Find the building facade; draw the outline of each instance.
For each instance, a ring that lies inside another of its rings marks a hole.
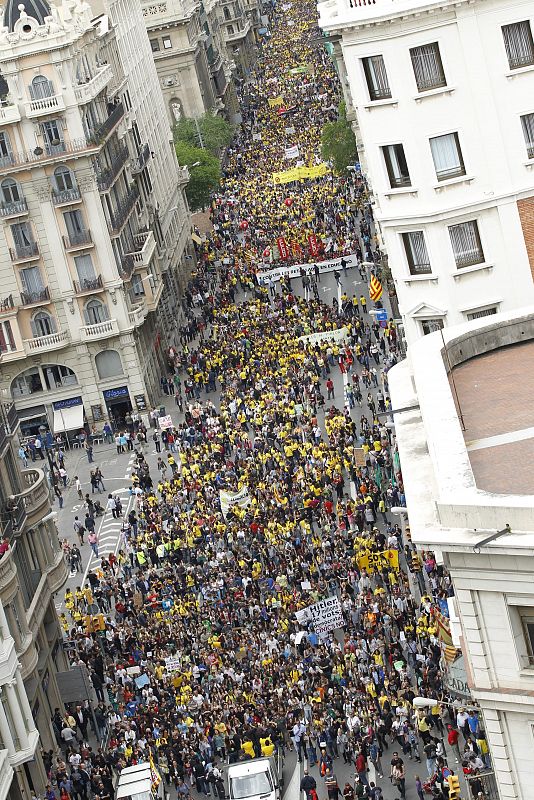
[[[319,3],[321,28],[337,41],[336,51],[343,59],[342,77],[346,76],[345,90],[352,98],[361,167],[370,180],[379,235],[386,248],[409,343],[433,330],[519,307],[534,299],[534,202],[534,75],[533,12],[530,0],[519,0],[512,4],[497,0],[446,2],[423,0],[325,0]]]
[[[482,723],[490,748],[492,769],[501,800],[527,800],[532,796],[534,729],[534,474],[531,466],[534,455],[534,414],[529,410],[534,358],[534,306],[438,331],[411,344],[407,358],[388,373],[392,407],[400,409],[393,422],[399,450],[412,540],[421,549],[433,550],[452,576],[461,629],[461,642],[470,694],[482,709]]]
[[[0,70],[3,80],[0,113],[1,272],[3,291],[0,306],[0,388],[11,393],[20,413],[23,434],[35,434],[41,425],[70,430],[109,418],[118,422],[130,408],[142,410],[157,400],[167,331],[172,331],[171,311],[162,304],[162,293],[176,307],[189,265],[185,258],[189,229],[188,212],[183,190],[188,176],[177,164],[140,8],[125,23],[118,4],[112,4],[111,13],[93,21],[93,10],[83,3],[72,9],[68,2],[52,8],[42,1],[21,11],[15,3],[6,4],[3,34],[0,38]],[[127,43],[136,25],[139,42],[131,54]]]
[[[62,637],[54,604],[54,595],[66,582],[68,570],[59,541],[50,503],[48,484],[43,470],[34,465],[29,469],[20,470],[20,460],[17,455],[19,423],[14,403],[0,405],[0,528],[2,541],[9,545],[0,557],[0,797],[12,800],[26,800],[46,785],[46,773],[40,751],[55,749],[57,742],[50,721],[56,707],[62,709],[62,703],[56,680],[56,673],[68,667],[61,643]]]

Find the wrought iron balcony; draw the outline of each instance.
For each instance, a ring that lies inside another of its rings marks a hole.
[[[9,436],[14,434],[18,428],[19,422],[18,414],[13,402],[9,404],[0,404],[0,452],[3,448],[4,444]]]
[[[139,189],[133,185],[127,195],[120,201],[116,210],[111,215],[111,219],[109,223],[110,234],[114,235],[119,234],[131,213],[139,197]]]
[[[93,244],[91,232],[88,228],[80,231],[74,232],[63,236],[63,242],[66,250],[71,250],[89,246]]]
[[[112,163],[111,167],[101,168],[95,163],[95,170],[99,192],[104,192],[109,190],[129,158],[129,152],[127,147],[122,147],[117,152],[112,154]]]
[[[52,203],[56,206],[71,204],[81,201],[81,194],[78,187],[73,187],[73,188],[60,191],[53,189],[52,192]]]
[[[93,130],[89,138],[90,141],[96,144],[102,144],[109,135],[124,116],[124,107],[122,103],[117,103],[110,112],[107,118],[103,123]]]
[[[48,287],[43,288],[43,289],[31,292],[21,292],[21,304],[24,306],[50,301],[50,292]]]
[[[63,158],[67,155],[74,155],[78,153],[82,155],[86,153],[90,154],[96,152],[99,145],[82,137],[66,141],[62,141],[56,144],[43,147],[39,146],[30,151],[11,152],[6,155],[0,157],[0,174],[10,173],[23,170],[34,164],[39,164],[51,160],[59,160]]]
[[[84,279],[81,281],[73,281],[74,290],[76,294],[82,294],[88,292],[94,292],[103,289],[103,280],[101,274],[92,279]]]
[[[25,198],[21,198],[20,200],[11,202],[2,202],[0,206],[0,216],[5,218],[10,217],[23,215],[28,213],[28,208],[27,203]]]
[[[7,312],[11,311],[15,306],[13,296],[9,295],[0,301],[0,313]]]
[[[140,173],[145,167],[150,157],[150,148],[148,144],[144,144],[142,148],[140,153],[131,166],[132,175],[136,175]]]
[[[40,254],[37,242],[32,242],[27,245],[15,245],[15,248],[10,248],[10,257],[13,262],[24,261],[38,258]]]

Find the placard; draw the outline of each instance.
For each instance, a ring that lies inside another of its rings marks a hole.
[[[246,508],[250,505],[251,501],[248,490],[248,487],[244,486],[239,492],[230,492],[222,490],[220,492],[220,501],[222,514],[225,518],[230,509],[235,506],[242,508]]]
[[[158,423],[161,430],[168,429],[173,427],[173,423],[172,418],[169,414],[165,416],[160,416],[158,419]]]
[[[181,661],[179,657],[175,656],[165,657],[165,665],[167,673],[178,671],[181,669]]]
[[[336,595],[334,595],[318,602],[309,607],[315,631],[318,635],[327,633],[337,628],[343,627],[344,623],[343,615],[339,599]]]
[[[318,265],[320,274],[342,269],[341,262],[343,257],[347,268],[357,267],[358,261],[357,256],[354,254],[346,255],[336,259],[326,260],[321,262],[300,264],[289,266],[281,266],[257,272],[258,280],[267,277],[275,281],[279,280],[281,275],[287,276],[291,278],[296,277],[300,277],[302,268],[307,275],[313,275],[315,266]]]
[[[392,568],[398,571],[399,567],[399,554],[397,550],[387,550],[389,551],[377,552],[370,552],[358,557],[358,565],[360,569],[364,568],[371,573],[379,570]]]

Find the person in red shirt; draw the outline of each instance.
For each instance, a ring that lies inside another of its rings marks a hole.
[[[334,384],[331,378],[330,378],[326,381],[327,395],[327,400],[334,399],[335,396],[334,391]]]
[[[458,743],[459,736],[459,732],[450,724],[447,726],[448,730],[448,743],[454,753],[456,763],[459,763],[460,759],[460,755]]]

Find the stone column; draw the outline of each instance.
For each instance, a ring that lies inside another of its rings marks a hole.
[[[29,747],[29,742],[23,715],[23,711],[19,703],[16,691],[15,690],[15,679],[4,685],[4,690],[6,693],[12,716],[17,736],[20,743],[20,749],[24,750]]]
[[[10,754],[15,754],[15,747],[12,735],[8,721],[4,709],[3,704],[0,700],[0,733],[3,743],[4,747],[7,748]]]
[[[32,733],[36,728],[29,702],[19,666],[16,671],[15,676],[21,708],[22,712],[24,716],[28,733]]]

